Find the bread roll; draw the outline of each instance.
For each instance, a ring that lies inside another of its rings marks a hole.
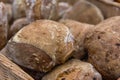
[[[94,68],[90,63],[80,61],[76,59],[72,59],[74,60],[71,60],[62,65],[57,67],[52,71],[50,72],[41,79],[43,80],[102,80],[102,77],[101,76]]]
[[[5,55],[18,64],[24,67],[35,70],[40,71],[46,72],[50,70],[51,68],[57,64],[59,64],[64,63],[72,54],[73,49],[74,51],[74,41],[73,36],[70,32],[68,28],[64,25],[53,21],[47,20],[38,20],[28,25],[23,28],[9,41],[7,45],[7,50],[10,52],[3,55]]]
[[[92,24],[97,24],[102,21],[104,20],[104,18],[100,10],[98,9],[100,8],[98,8],[93,4],[89,2],[86,0],[80,0],[75,4],[74,5],[74,6],[67,11],[63,16],[63,19],[70,19],[78,21],[87,23]]]
[[[85,43],[87,51],[88,49],[89,57],[89,62],[93,64],[96,68],[104,77],[105,78],[108,80],[116,80],[120,75],[120,25],[119,20],[120,22],[120,16],[116,16],[118,17],[114,17],[106,20],[97,25],[93,33],[89,34],[86,38]]]

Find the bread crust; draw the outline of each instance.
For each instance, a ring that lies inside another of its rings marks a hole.
[[[119,51],[120,51],[119,45],[120,41],[120,22],[119,24],[120,17],[118,16],[116,17],[115,17],[108,19],[97,25],[93,33],[89,34],[87,38],[86,39],[85,46],[86,44],[86,49],[88,49],[89,57],[89,62],[93,64],[96,68],[104,77],[105,78],[111,80],[116,80],[120,75],[120,55]]]
[[[73,36],[70,32],[68,28],[64,25],[56,22],[55,21],[47,20],[38,20],[28,25],[23,28],[8,42],[7,46],[8,46],[7,48],[9,52],[7,55],[8,56],[15,62],[20,65],[28,68],[33,69],[40,71],[46,72],[50,70],[51,68],[57,64],[59,64],[64,63],[72,54],[73,49],[74,51],[74,43]],[[28,60],[32,60],[31,56],[32,57],[35,51],[36,55],[36,56],[35,59],[33,57],[33,59],[32,63]],[[42,61],[45,60],[46,64],[45,65],[40,61]],[[38,58],[38,66],[35,60],[37,58]],[[48,67],[44,69],[41,69],[45,67]],[[33,50],[32,51],[32,52],[29,51]],[[27,56],[28,55],[30,56]]]
[[[62,65],[57,67],[52,71],[43,77],[42,80],[51,80],[49,79],[54,80],[95,80],[93,79],[98,80],[102,80],[101,75],[94,69],[92,65],[86,62],[79,61],[79,60],[74,59],[72,60],[71,60]]]

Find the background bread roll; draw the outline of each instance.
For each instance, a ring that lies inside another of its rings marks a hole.
[[[79,61],[79,60],[74,59],[72,60],[71,60],[62,65],[57,67],[52,71],[43,77],[42,80],[102,80],[101,75],[96,71],[92,65],[86,62]]]

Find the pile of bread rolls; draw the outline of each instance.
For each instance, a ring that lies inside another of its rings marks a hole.
[[[119,0],[0,0],[0,52],[12,61],[21,67],[24,71],[30,75],[36,80],[117,80],[120,76],[120,19],[120,5]]]

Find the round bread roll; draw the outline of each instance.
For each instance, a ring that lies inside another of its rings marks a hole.
[[[89,62],[93,64],[99,72],[103,75],[105,79],[110,80],[116,80],[120,75],[120,25],[119,20],[120,22],[120,16],[116,16],[118,17],[114,17],[106,20],[97,25],[93,33],[89,34],[86,38],[85,42],[85,46],[88,51],[89,55]]]
[[[4,3],[0,2],[0,50],[4,47],[7,41],[7,35],[8,33],[7,34],[8,30],[8,24],[7,13],[7,9]]]
[[[120,3],[120,0],[112,0],[118,2]]]
[[[102,21],[104,20],[102,19],[104,19],[102,14],[100,10],[98,10],[100,9],[96,7],[96,6],[85,0],[81,0],[79,1],[75,4],[74,5],[74,6],[67,11],[63,16],[63,19],[72,19],[78,21],[87,23],[92,24],[97,24]]]
[[[5,54],[6,56],[18,64],[27,68],[32,69],[39,71],[47,72],[48,71],[54,66],[57,64],[59,64],[64,63],[72,54],[73,49],[74,51],[74,43],[73,36],[70,32],[68,28],[64,25],[53,21],[47,20],[38,20],[28,25],[23,28],[9,41],[7,45],[7,50],[10,52]]]
[[[102,80],[102,78],[100,74],[96,71],[92,65],[86,62],[83,62],[76,59],[72,59],[74,60],[71,60],[62,65],[57,67],[49,73],[42,78],[42,80]]]
[[[87,0],[97,6],[101,11],[104,16],[105,19],[111,17],[120,15],[120,5],[119,0]]]
[[[88,32],[91,31],[94,27],[94,25],[87,24],[85,23],[81,23],[77,21],[71,20],[66,19],[68,20],[60,20],[60,22],[66,25],[70,30],[74,37],[76,49],[76,51],[74,51],[73,57],[76,58],[81,59],[85,57],[84,46],[84,40]]]

